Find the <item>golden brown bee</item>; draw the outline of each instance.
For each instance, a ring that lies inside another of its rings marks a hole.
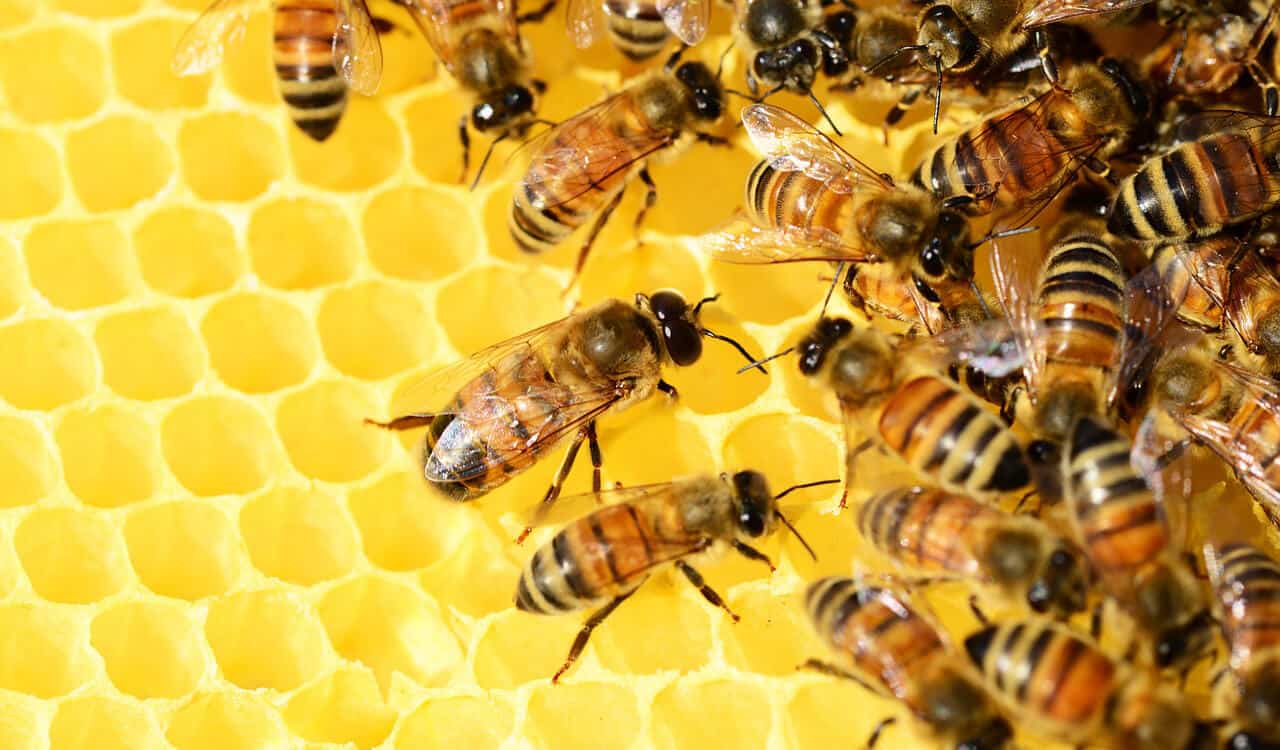
[[[1149,242],[1179,240],[1211,236],[1225,227],[1255,218],[1280,203],[1280,118],[1237,112],[1212,112],[1193,118],[1181,128],[1185,134],[1208,133],[1144,162],[1139,170],[1121,182],[1111,207],[1108,222],[1108,231],[1120,237]]]
[[[299,129],[316,141],[324,141],[335,131],[346,105],[348,87],[368,96],[378,87],[382,67],[381,46],[375,24],[363,0],[276,0],[274,7],[273,52],[277,81],[290,116]],[[226,41],[242,32],[249,15],[262,0],[216,0],[194,23],[180,41],[170,64],[174,72],[180,76],[201,74],[212,69],[222,58]]]
[[[694,46],[705,36],[709,22],[711,5],[710,0],[569,0],[567,14],[569,35],[578,48],[588,48],[601,36],[601,25],[605,26],[612,43],[623,55],[634,61],[644,61],[658,54],[674,34],[685,45]]]
[[[878,551],[906,566],[925,572],[950,574],[999,587],[1007,596],[1023,599],[1034,611],[1066,617],[1085,608],[1089,574],[1073,548],[1036,518],[1009,514],[963,495],[918,487],[901,487],[876,494],[860,505],[857,521],[860,532]]]
[[[691,366],[702,356],[702,336],[726,340],[751,359],[738,343],[705,329],[698,321],[700,309],[711,297],[690,308],[677,292],[660,291],[648,296],[638,293],[634,306],[617,299],[606,300],[542,327],[480,351],[459,365],[427,378],[406,397],[416,400],[449,399],[437,408],[400,416],[377,426],[397,430],[428,427],[422,459],[425,478],[448,498],[465,502],[485,494],[526,470],[565,438],[574,436],[568,452],[541,505],[545,509],[554,502],[584,440],[588,440],[594,471],[593,487],[599,490],[601,457],[595,430],[596,419],[612,411],[620,411],[650,397],[656,390],[675,396],[675,389],[660,378],[664,365]]]
[[[868,314],[907,324],[909,334],[922,333],[933,335],[952,327],[977,323],[990,319],[990,306],[971,283],[948,278],[939,279],[927,285],[916,282],[912,276],[887,263],[874,263],[862,265],[852,264],[845,275],[843,289],[852,306]]]
[[[1154,662],[1161,667],[1184,664],[1200,655],[1210,643],[1212,621],[1195,576],[1181,556],[1159,498],[1131,462],[1130,440],[1091,417],[1077,420],[1064,450],[1064,474],[1068,512],[1079,544],[1107,593],[1114,597],[1152,641]]]
[[[800,371],[833,390],[841,406],[847,437],[858,431],[869,439],[859,448],[847,444],[849,473],[858,454],[871,444],[879,446],[943,489],[988,500],[1029,487],[1032,477],[1026,456],[1008,427],[951,379],[926,371],[917,372],[906,362],[914,357],[905,347],[895,347],[890,336],[871,328],[857,330],[844,318],[821,318],[813,332],[797,344]],[[976,350],[991,343],[991,331],[968,327],[914,342],[912,346]],[[1008,347],[990,353],[990,364],[976,357],[968,363],[998,375],[1009,366],[1005,361]]]
[[[1149,114],[1150,101],[1142,83],[1114,59],[1105,59],[1097,64],[1083,64],[1068,69],[1063,77],[1063,87],[1050,89],[1024,104],[998,112],[967,131],[939,145],[922,158],[911,179],[942,200],[964,196],[973,198],[965,204],[970,213],[1013,212],[1015,226],[1026,223],[1073,179],[1082,165],[1102,173],[1104,160],[1121,145],[1129,133]]]
[[[747,221],[706,238],[713,255],[723,261],[746,263],[774,263],[817,261],[860,264],[881,262],[892,266],[901,276],[910,273],[923,299],[937,305],[939,297],[928,285],[950,279],[972,281],[974,244],[969,241],[967,218],[949,202],[938,200],[916,186],[895,184],[890,176],[875,171],[796,116],[772,105],[756,104],[743,110],[742,120],[755,145],[766,157],[754,168],[747,181]]]
[[[856,681],[871,692],[900,701],[942,741],[958,750],[998,750],[1011,746],[1012,728],[995,710],[982,687],[976,683],[962,657],[955,653],[938,627],[913,609],[905,598],[885,588],[867,586],[852,578],[826,577],[809,584],[805,596],[806,611],[817,634],[853,668],[811,660],[804,666],[830,675]],[[873,747],[892,718],[878,725],[866,746]]]
[[[774,568],[768,557],[747,542],[765,537],[784,525],[804,543],[777,507],[777,500],[795,489],[839,482],[835,480],[803,484],[773,496],[762,473],[749,470],[728,475],[691,477],[670,482],[597,492],[585,497],[604,506],[568,524],[536,551],[522,572],[514,599],[517,609],[534,614],[552,615],[589,608],[596,608],[575,639],[564,664],[551,679],[554,683],[576,661],[594,629],[663,565],[671,563],[714,605],[726,611],[736,622],[739,618],[686,559],[719,547],[731,547],[744,556]]]
[[[526,173],[515,191],[508,222],[512,238],[521,249],[532,254],[548,251],[594,217],[594,223],[578,257],[576,272],[581,270],[594,239],[620,201],[632,177],[637,175],[647,186],[646,210],[656,200],[656,192],[645,165],[655,157],[672,158],[693,140],[718,140],[695,129],[719,121],[723,106],[723,89],[707,67],[700,62],[686,62],[673,69],[679,53],[661,70],[648,75],[596,105],[554,127],[541,139]],[[638,228],[644,215],[643,210],[635,222]]]
[[[1230,274],[1229,267],[1240,252],[1241,244],[1239,240],[1228,237],[1213,237],[1205,240],[1159,245],[1152,254],[1152,262],[1170,299],[1180,301],[1174,313],[1182,323],[1210,333],[1222,330],[1225,303]]]
[[[1212,734],[1210,728],[1196,721],[1189,707],[1174,685],[1162,684],[1153,674],[1111,661],[1097,645],[1053,621],[1036,618],[985,627],[965,638],[965,650],[981,672],[986,685],[1008,714],[1018,718],[1028,730],[1071,744],[1141,750],[1187,750],[1207,747]]]
[[[1240,750],[1264,750],[1280,742],[1280,563],[1255,546],[1244,543],[1230,543],[1217,548],[1211,547],[1206,551],[1208,570],[1214,589],[1217,612],[1229,650],[1231,707],[1234,717],[1242,726],[1227,746]]]
[[[1270,264],[1264,262],[1258,253],[1245,250],[1228,267],[1228,283],[1224,303],[1224,316],[1249,352],[1262,358],[1262,366],[1265,373],[1273,375],[1280,372],[1280,282]]]

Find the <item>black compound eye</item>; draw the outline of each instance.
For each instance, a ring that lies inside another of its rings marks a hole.
[[[740,503],[739,524],[743,532],[752,537],[758,537],[765,533],[768,522],[767,517],[770,511],[771,496],[763,476],[756,471],[742,471],[734,474],[732,479],[735,491]]]
[[[702,340],[699,330],[692,324],[683,320],[678,320],[662,324],[662,333],[668,353],[674,363],[679,366],[687,366],[693,364],[700,358],[702,351]]]
[[[494,126],[499,119],[499,114],[497,109],[490,102],[481,102],[474,107],[472,111],[472,120],[474,125],[477,130],[482,131],[486,130]]]
[[[520,86],[515,86],[506,90],[503,97],[503,102],[510,114],[522,113],[531,111],[533,104],[533,94],[527,89]]]
[[[1115,82],[1118,87],[1123,91],[1130,107],[1139,119],[1145,119],[1150,113],[1151,103],[1143,84],[1136,80],[1120,62],[1113,58],[1105,58],[1098,64],[1102,71]]]
[[[945,272],[945,267],[941,250],[936,239],[932,241],[922,250],[920,258],[922,270],[931,278],[939,278],[943,276]]]

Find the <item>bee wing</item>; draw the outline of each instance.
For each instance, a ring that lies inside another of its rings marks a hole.
[[[774,169],[786,172],[801,172],[811,178],[822,182],[832,191],[846,194],[861,190],[884,191],[895,185],[889,176],[876,171],[850,154],[828,137],[800,118],[781,108],[767,104],[753,104],[742,111],[742,121],[753,143]]]
[[[1040,271],[1040,253],[1014,251],[1009,244],[993,239],[990,244],[989,264],[997,297],[1004,311],[1016,343],[1025,359],[1026,379],[1028,383],[1038,382],[1038,375],[1044,365],[1035,354],[1034,338],[1036,334],[1033,301]]]
[[[447,0],[399,0],[404,4],[410,15],[440,60],[451,74],[456,74],[455,49],[450,36],[446,31],[451,18]]]
[[[762,264],[816,261],[849,262],[873,262],[879,260],[874,255],[846,243],[840,235],[822,227],[784,227],[778,228],[762,227],[751,222],[745,216],[739,216],[723,229],[700,237],[700,243],[716,260],[742,264]]]
[[[699,43],[706,34],[709,24],[711,8],[711,0],[657,0],[657,8],[669,30],[685,44],[691,46]]]
[[[1263,263],[1256,252],[1249,251],[1240,261],[1230,274],[1224,308],[1226,318],[1245,342],[1252,345],[1254,336],[1249,332],[1256,332],[1258,323],[1254,313],[1266,311],[1257,309],[1249,300],[1268,299],[1280,299],[1280,283],[1269,266]]]
[[[1238,110],[1209,109],[1186,116],[1174,127],[1172,139],[1176,143],[1194,141],[1226,131],[1262,131],[1261,136],[1265,141],[1280,136],[1280,118]]]
[[[1168,413],[1154,407],[1147,412],[1134,435],[1130,448],[1130,463],[1150,488],[1170,539],[1181,547],[1186,528],[1186,507],[1175,508],[1171,501],[1176,497],[1181,504],[1191,495],[1192,469],[1191,463],[1181,457],[1170,459],[1172,450],[1188,437],[1186,431],[1178,426]]]
[[[603,0],[568,0],[567,7],[567,24],[569,36],[577,48],[582,49],[590,47],[601,35],[604,22],[603,17]]]
[[[261,0],[216,0],[197,19],[181,38],[170,61],[172,71],[179,76],[197,75],[207,72],[219,63],[223,55],[225,45],[241,35],[248,17]]]
[[[524,517],[527,524],[532,527],[559,525],[573,521],[601,508],[622,503],[638,503],[650,498],[668,494],[672,491],[673,481],[603,489],[599,492],[589,492],[563,496],[557,499],[550,509],[540,505],[529,510]]]
[[[976,324],[951,328],[932,336],[913,339],[905,347],[905,354],[936,365],[943,369],[952,364],[965,364],[991,377],[1003,377],[1015,372],[1025,365],[1026,358],[1009,321],[1004,319],[993,319]]]
[[[1022,27],[1031,28],[1059,22],[1077,17],[1110,13],[1138,7],[1148,3],[1153,0],[1038,0],[1022,17]]]
[[[1109,384],[1107,402],[1112,405],[1141,373],[1149,354],[1164,335],[1182,303],[1185,290],[1169,290],[1157,266],[1150,265],[1130,279],[1125,288],[1125,322],[1120,343],[1120,361]],[[1180,294],[1177,298],[1172,297],[1174,293]]]
[[[365,0],[338,0],[338,26],[333,41],[333,55],[335,66],[341,73],[348,86],[361,94],[370,95],[375,93],[380,81],[383,63],[379,34],[369,13]]]

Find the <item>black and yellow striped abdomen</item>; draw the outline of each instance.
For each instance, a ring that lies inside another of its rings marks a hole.
[[[1218,549],[1217,562],[1218,570],[1214,578],[1214,588],[1224,635],[1231,652],[1231,666],[1238,672],[1247,671],[1250,666],[1269,660],[1272,669],[1280,670],[1280,564],[1254,545],[1233,542]]]
[[[1111,206],[1107,229],[1123,238],[1147,241],[1187,239],[1215,234],[1224,227],[1255,217],[1274,206],[1280,196],[1280,166],[1275,153],[1266,153],[1250,132],[1225,132],[1182,145],[1165,154],[1151,158],[1136,172],[1121,183]]]
[[[864,502],[859,509],[857,523],[862,536],[882,553],[909,566],[925,570],[950,572],[986,580],[984,573],[985,563],[981,556],[986,543],[984,536],[999,512],[968,497],[939,490],[914,487],[901,487],[876,494]]]
[[[851,215],[852,195],[831,190],[820,181],[809,177],[800,171],[780,171],[771,167],[768,161],[761,161],[755,165],[748,178],[746,189],[746,203],[750,217],[758,225],[773,228],[824,229],[838,236],[842,235]]]
[[[968,494],[984,499],[1026,488],[1031,482],[1030,468],[1020,445],[1004,423],[951,381],[931,376],[922,376],[906,381],[897,387],[882,406],[877,423],[878,432],[885,445],[919,472],[948,491]]]
[[[614,46],[625,56],[634,61],[642,61],[657,55],[663,48],[671,36],[655,3],[647,0],[603,0],[609,34]]]
[[[347,98],[347,86],[334,64],[333,46],[338,22],[334,0],[281,0],[277,3],[274,18],[273,57],[280,90],[292,120],[307,135],[317,141],[324,141],[334,132],[345,109]]]

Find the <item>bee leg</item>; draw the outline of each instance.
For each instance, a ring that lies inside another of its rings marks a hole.
[[[679,394],[677,388],[666,381],[660,379],[656,387],[660,391],[668,396],[671,400],[678,400]]]
[[[643,222],[648,213],[656,202],[657,198],[656,186],[646,165],[638,171],[638,177],[645,186],[646,190],[644,201],[634,220],[633,229],[638,247],[642,243],[641,234]]]
[[[593,469],[592,485],[594,493],[600,493],[602,484],[601,478],[602,454],[598,439],[594,419],[585,427],[590,457]]]
[[[807,660],[796,669],[810,671],[839,679],[849,680],[858,684],[869,691],[875,692],[866,682],[856,675],[836,665],[815,658]]]
[[[705,581],[699,572],[683,560],[676,560],[675,565],[708,602],[726,612],[736,624],[741,617],[731,610],[718,593],[713,590]]]
[[[1273,118],[1280,110],[1280,91],[1274,78],[1255,58],[1251,58],[1246,64],[1246,68],[1257,84],[1262,89],[1265,115]]]
[[[621,201],[626,189],[617,191],[613,197],[603,210],[590,231],[580,251],[576,261],[573,275],[574,283],[581,273],[593,244],[609,218]]]
[[[574,464],[582,443],[586,437],[588,427],[579,430],[569,448],[563,461],[546,493],[540,503],[535,513],[535,521],[543,517],[549,511],[561,492],[562,486]],[[521,544],[532,531],[532,524],[527,526],[516,539],[516,544]]]
[[[697,142],[712,146],[727,147],[731,147],[732,143],[729,139],[709,133],[698,131],[694,131],[694,137]]]
[[[634,593],[636,589],[632,590],[616,597],[603,607],[592,614],[581,628],[572,645],[565,661],[550,681],[555,685],[561,676],[572,666],[585,648],[594,629],[604,621],[617,607]]]
[[[1053,58],[1050,46],[1050,39],[1048,33],[1042,29],[1038,29],[1034,32],[1033,41],[1036,47],[1042,70],[1047,81],[1056,89],[1060,88],[1057,66]]]
[[[557,0],[547,0],[542,6],[535,10],[515,16],[517,24],[534,23],[542,21],[549,13],[553,11],[557,3]]]
[[[1016,418],[1016,413],[1019,400],[1025,393],[1023,385],[1020,384],[1015,386],[1010,392],[1000,410],[1000,416],[1008,425],[1012,425]]]
[[[465,184],[469,166],[469,155],[470,139],[468,129],[468,122],[467,115],[464,114],[461,118],[459,124],[459,139],[462,150],[462,173],[459,182]]]
[[[437,415],[427,413],[414,413],[400,416],[384,422],[366,418],[363,422],[383,429],[397,431],[410,430],[430,425]]]
[[[846,461],[846,478],[839,504],[839,509],[844,510],[847,506],[847,500],[850,484],[854,473],[853,469],[857,459],[862,453],[873,446],[872,440],[867,439],[849,452]]]
[[[1156,459],[1154,463],[1154,469],[1158,471],[1163,470],[1181,457],[1192,444],[1191,439],[1184,439],[1176,443],[1167,451]]]
[[[867,750],[872,750],[879,740],[884,730],[888,727],[896,723],[896,717],[889,717],[878,723],[869,737],[866,746]]]
[[[740,554],[748,559],[761,562],[768,566],[771,572],[777,571],[769,557],[754,548],[740,541],[735,540],[732,544],[733,548]]]
[[[885,142],[887,146],[889,130],[897,125],[919,98],[924,90],[921,86],[910,90],[897,101],[887,114],[882,125],[882,131],[884,135]]]
[[[968,601],[968,606],[982,627],[990,626],[990,620],[980,606],[978,602],[976,594],[970,594]]]
[[[1104,602],[1100,601],[1093,609],[1090,616],[1090,634],[1095,641],[1101,638],[1103,626],[1103,610]]]

